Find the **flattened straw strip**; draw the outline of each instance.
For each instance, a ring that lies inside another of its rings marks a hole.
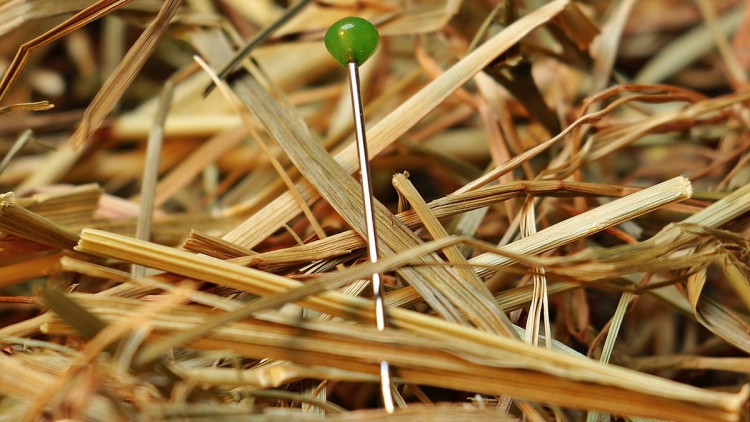
[[[96,184],[92,183],[64,189],[65,190],[37,193],[30,197],[17,198],[14,202],[20,206],[62,225],[76,224],[81,225],[84,221],[89,222],[99,205],[102,189]]]
[[[718,370],[750,374],[750,358],[713,357],[703,356],[673,355],[671,356],[660,356],[640,357],[632,359],[627,362],[628,367],[634,368],[640,371],[654,371],[662,369],[678,369],[701,370]]]
[[[247,258],[246,257],[258,255],[257,253],[251,250],[243,248],[235,244],[196,230],[192,228],[183,248],[196,252],[200,249],[200,253],[204,253],[207,255],[223,259],[227,259],[239,257]]]
[[[45,306],[59,317],[86,339],[91,340],[102,332],[107,326],[107,324],[87,309],[71,299],[55,285],[47,285],[42,291],[41,298]],[[115,349],[111,346],[108,350],[114,353]]]
[[[400,173],[393,176],[392,183],[401,196],[409,202],[417,216],[433,238],[434,239],[440,239],[450,236],[436,216],[411,182],[405,175]],[[483,282],[476,275],[472,270],[466,271],[468,263],[466,259],[456,247],[450,246],[443,251],[449,259],[450,262],[458,266],[456,269],[468,284],[474,288],[476,292],[490,298],[492,297]]]
[[[57,248],[72,250],[78,241],[78,235],[37,214],[20,207],[11,200],[8,200],[8,195],[0,195],[0,230],[23,238],[32,240],[39,243]]]
[[[461,281],[457,285],[447,286],[457,290],[457,294],[463,295],[469,303],[473,304],[472,312],[466,314],[471,319],[479,326],[484,326],[492,332],[504,333],[509,336],[515,336],[513,325],[502,310],[498,306],[491,293],[478,275],[469,267],[466,259],[455,244],[442,249],[449,261],[458,266],[454,269],[459,273]],[[412,206],[432,236],[436,240],[449,237],[448,233],[428,207],[411,182],[402,174],[396,174],[393,178],[393,184],[396,189]]]
[[[264,253],[242,256],[234,255],[231,261],[239,264],[253,267],[267,271],[275,270],[279,268],[332,258],[349,254],[355,249],[360,248],[363,242],[362,238],[353,231],[348,231],[342,236],[338,234],[328,237],[323,241],[318,241]],[[185,248],[197,252],[202,252],[195,247]],[[352,245],[348,249],[347,245]]]
[[[158,289],[173,293],[180,289],[173,284],[161,280],[157,277],[147,277],[135,280],[125,272],[65,256],[59,259],[60,266],[63,270],[124,283],[124,288],[114,287],[108,290],[111,296],[123,297],[141,294]],[[191,290],[186,292],[181,291],[192,301],[212,308],[230,311],[235,310],[243,304],[238,302],[200,291]]]
[[[288,362],[274,362],[274,364],[245,370],[233,368],[192,368],[188,371],[176,365],[169,367],[182,378],[202,384],[236,387],[255,387],[260,388],[279,387],[285,384],[304,379],[331,379],[339,381],[363,382],[376,383],[380,379],[374,375],[328,367],[299,365]]]
[[[737,218],[746,212],[750,211],[750,184],[747,184],[731,193],[722,199],[710,205],[703,210],[685,219],[682,223],[718,228]],[[661,237],[663,233],[674,231],[674,227],[668,227],[654,237]],[[700,235],[691,233],[687,237],[696,236]]]

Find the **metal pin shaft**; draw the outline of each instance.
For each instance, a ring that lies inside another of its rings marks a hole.
[[[369,260],[374,263],[378,261],[378,255],[377,236],[374,212],[374,203],[370,173],[363,110],[360,89],[359,71],[356,63],[351,61],[348,65],[350,90],[354,116],[356,141],[361,178]],[[373,273],[371,279],[375,302],[376,328],[382,332],[387,326],[383,287],[379,273]],[[394,407],[391,389],[390,369],[387,361],[383,360],[380,363],[381,391],[385,408],[388,413],[394,412]]]

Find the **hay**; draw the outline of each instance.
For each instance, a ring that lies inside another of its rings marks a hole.
[[[533,10],[508,1],[494,8],[477,1],[431,0],[416,2],[275,2],[137,2],[102,0],[94,4],[25,0],[0,5],[9,67],[0,83],[0,276],[3,324],[0,330],[0,420],[388,420],[599,420],[603,418],[740,421],[747,418],[750,335],[750,192],[747,73],[750,62],[742,44],[749,27],[740,2],[681,4],[622,1],[610,8],[556,0]],[[352,13],[370,19],[382,31],[382,47],[362,69],[381,258],[376,263],[364,262],[364,224],[345,74],[323,49],[322,36],[329,24]],[[385,332],[376,331],[367,280],[372,273],[384,274],[389,323]],[[384,359],[391,364],[397,410],[391,415],[379,407],[378,364]]]

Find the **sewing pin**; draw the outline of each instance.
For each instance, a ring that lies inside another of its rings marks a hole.
[[[373,263],[378,261],[377,237],[374,212],[374,201],[370,173],[362,102],[360,89],[359,68],[376,50],[379,42],[379,37],[376,27],[366,20],[358,17],[347,17],[336,22],[327,31],[325,37],[325,45],[331,55],[349,71],[349,83],[354,117],[356,141],[360,168],[369,259]],[[375,304],[376,328],[383,332],[387,326],[383,287],[380,273],[373,273],[371,278]],[[394,411],[389,363],[383,359],[380,364],[381,391],[385,410],[390,414]]]

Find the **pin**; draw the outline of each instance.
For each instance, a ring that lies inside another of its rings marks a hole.
[[[367,20],[357,17],[347,17],[336,22],[328,30],[325,35],[325,45],[329,52],[335,59],[349,70],[349,81],[354,118],[357,147],[361,178],[368,246],[369,260],[374,263],[378,261],[377,235],[375,223],[372,188],[369,165],[358,69],[376,50],[379,42],[379,36],[376,28]],[[386,329],[386,313],[382,281],[379,273],[373,273],[371,278],[375,302],[376,327],[380,332]],[[394,412],[394,407],[391,389],[390,370],[388,362],[384,360],[380,362],[381,391],[385,408],[388,413]]]

